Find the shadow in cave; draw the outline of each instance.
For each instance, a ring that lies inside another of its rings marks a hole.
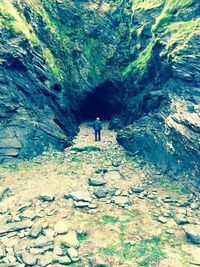
[[[120,113],[123,103],[123,90],[115,85],[111,82],[107,82],[97,87],[87,94],[83,102],[81,103],[80,108],[80,113],[81,121],[89,120],[93,120],[97,117],[100,117],[101,120],[110,120],[113,115]]]

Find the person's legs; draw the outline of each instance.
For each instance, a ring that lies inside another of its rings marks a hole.
[[[98,138],[100,142],[101,140],[101,131],[99,129],[99,133],[97,134],[99,134],[99,138]]]
[[[99,141],[97,140],[98,134],[96,130],[95,129],[95,141]]]

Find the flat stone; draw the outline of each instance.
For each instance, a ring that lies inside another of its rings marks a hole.
[[[199,205],[200,207],[199,203],[195,202],[191,204],[190,207],[192,210],[195,210],[199,209]]]
[[[0,244],[0,259],[4,258],[6,255],[6,250],[4,245],[2,244]]]
[[[53,242],[53,238],[51,238],[44,236],[40,236],[42,237],[37,238],[31,246],[31,247],[36,248],[43,248],[47,246],[51,246],[52,245],[54,241]]]
[[[90,178],[88,180],[88,184],[92,186],[104,186],[107,182],[102,180]]]
[[[173,235],[176,233],[171,229],[167,229],[165,232],[168,234]]]
[[[43,227],[39,226],[35,227],[33,227],[30,231],[29,236],[32,238],[36,238],[43,234]]]
[[[8,196],[11,191],[10,188],[6,187],[7,188],[2,188],[1,186],[0,191],[0,201],[1,201],[6,197]]]
[[[52,265],[55,259],[55,255],[51,252],[47,252],[46,254],[45,252],[45,256],[43,255],[40,256],[38,261],[38,265],[41,266],[48,266],[49,264],[49,267],[51,263]]]
[[[179,225],[185,224],[189,222],[188,221],[185,215],[183,214],[176,214],[174,217],[175,222]]]
[[[200,244],[200,225],[190,224],[188,225],[182,227],[182,228],[184,231],[186,235],[186,236],[191,243],[196,244]]]
[[[142,193],[145,189],[144,188],[136,187],[131,187],[132,192],[135,193]]]
[[[99,189],[99,190],[94,192],[94,195],[98,198],[105,198],[107,194],[106,193],[104,190]]]
[[[0,236],[7,235],[9,233],[14,232],[18,232],[24,229],[31,228],[31,227],[33,223],[28,221],[26,222],[20,222],[5,224],[2,226],[0,226]]]
[[[129,197],[123,196],[114,196],[113,198],[112,196],[111,202],[115,204],[116,205],[120,206],[121,207],[125,207],[126,205],[130,205],[131,203],[131,199],[130,201]]]
[[[158,221],[164,224],[167,223],[167,219],[165,217],[161,216],[159,216],[158,219]]]
[[[57,222],[54,227],[55,232],[58,234],[64,234],[68,232],[69,230],[69,223],[66,221],[62,220],[62,221]]]
[[[161,200],[165,203],[174,203],[174,201],[175,200],[171,199],[171,197],[165,197],[165,198]]]
[[[23,263],[24,263],[29,266],[34,266],[35,265],[37,261],[36,257],[28,253],[24,252],[22,254],[22,259]]]
[[[73,263],[74,262],[75,262],[79,260],[79,258],[78,251],[73,247],[72,247],[68,249],[67,252],[69,256]]]
[[[74,191],[76,192],[72,192],[69,194],[72,199],[76,201],[80,201],[91,202],[92,200],[92,199],[89,192],[85,191]]]
[[[151,200],[153,200],[157,198],[155,195],[151,194],[147,195],[147,198]]]
[[[74,202],[74,207],[77,208],[85,208],[89,206],[90,202],[80,201],[74,201],[73,204]]]
[[[59,264],[64,265],[68,265],[72,262],[70,258],[67,256],[58,256],[55,258],[56,262],[57,260]]]
[[[71,247],[75,247],[75,248],[79,247],[79,242],[77,238],[77,235],[75,231],[70,231],[65,235],[61,236],[57,239],[55,239],[64,245],[70,248]]]
[[[41,201],[48,202],[53,202],[55,200],[55,196],[51,194],[46,195],[45,193],[44,195],[40,195],[39,198]]]

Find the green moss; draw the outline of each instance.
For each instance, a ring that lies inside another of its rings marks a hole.
[[[152,29],[154,32],[158,30],[158,28],[161,28],[167,24],[174,19],[174,14],[180,10],[181,9],[189,7],[193,2],[192,0],[166,0],[165,3],[165,5],[160,15],[160,16],[157,17],[155,25],[152,28]]]
[[[40,43],[31,25],[26,22],[26,20],[22,14],[19,14],[18,10],[17,10],[11,2],[4,0],[1,1],[0,10],[0,27],[3,28],[7,28],[14,35],[23,35],[26,39],[30,41],[30,44],[34,45],[38,45]]]
[[[183,50],[187,45],[190,40],[194,35],[198,35],[199,34],[200,26],[200,18],[199,18],[184,22],[176,22],[171,24],[166,27],[164,35],[167,37],[166,40],[166,49],[169,50],[170,50],[170,48],[176,44],[176,46],[171,53],[173,56],[177,55],[179,51]]]
[[[146,72],[147,68],[148,65],[152,57],[153,53],[152,51],[154,46],[156,42],[156,39],[153,37],[150,42],[148,46],[141,52],[136,60],[130,64],[126,68],[123,73],[123,77],[125,77],[129,75],[132,71],[136,70],[140,73],[141,77]]]
[[[62,80],[64,75],[62,71],[58,66],[58,64],[56,64],[56,61],[53,55],[49,49],[48,48],[44,48],[46,49],[43,49],[43,55],[46,62],[52,70],[55,76],[60,80]]]

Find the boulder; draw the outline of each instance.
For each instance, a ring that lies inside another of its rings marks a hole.
[[[186,235],[186,236],[191,243],[199,245],[200,243],[200,225],[190,224],[183,226],[182,228],[184,231]]]

